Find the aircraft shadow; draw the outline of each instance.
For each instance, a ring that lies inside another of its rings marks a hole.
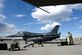
[[[76,43],[72,45],[60,45],[62,44],[58,45],[56,46],[71,46],[82,45],[82,44]]]
[[[46,42],[42,44],[58,44],[58,46],[71,46],[78,45],[82,45],[81,43],[75,43],[72,45],[61,45],[61,42]]]
[[[12,50],[15,51],[23,51],[28,49],[21,49],[19,50]],[[11,51],[10,50],[10,52],[11,52]]]
[[[23,51],[28,49],[20,49],[20,51]]]
[[[45,42],[42,44],[60,44],[60,42]]]

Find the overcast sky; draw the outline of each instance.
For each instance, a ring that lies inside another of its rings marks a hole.
[[[73,37],[80,36],[82,37],[82,4],[78,4],[62,5],[52,6],[40,7],[42,8],[51,13],[49,14],[37,8],[32,5],[22,1],[23,0],[0,0],[0,36],[5,35],[13,34],[19,31],[26,31],[33,32],[37,32],[41,33],[39,32],[44,32],[44,33],[49,31],[56,25],[60,25],[59,33],[60,31],[62,36],[67,36],[67,32],[71,32],[73,36]]]

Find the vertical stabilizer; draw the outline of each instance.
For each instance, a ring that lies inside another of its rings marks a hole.
[[[58,33],[59,25],[57,25],[49,32],[52,33]]]

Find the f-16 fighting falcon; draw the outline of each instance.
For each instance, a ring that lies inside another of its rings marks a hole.
[[[60,33],[58,33],[59,25],[56,25],[50,32],[44,33],[38,33],[26,32],[27,31],[23,32],[19,32],[13,35],[12,35],[6,37],[23,37],[23,39],[27,45],[27,41],[32,41],[36,43],[41,43],[46,41],[50,41],[57,38],[60,38]]]

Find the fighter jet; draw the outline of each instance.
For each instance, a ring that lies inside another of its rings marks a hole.
[[[25,42],[26,44],[28,40],[30,41],[37,42],[50,41],[57,38],[60,38],[60,33],[58,33],[59,25],[56,25],[50,32],[44,33],[34,33],[25,31],[23,32],[19,32],[13,35],[7,36],[8,37],[23,37],[23,39]]]
[[[36,7],[37,7],[46,12],[50,14],[49,12],[39,7],[44,6],[46,6],[57,5],[71,4],[82,3],[82,0],[22,0],[24,1],[35,6]]]

